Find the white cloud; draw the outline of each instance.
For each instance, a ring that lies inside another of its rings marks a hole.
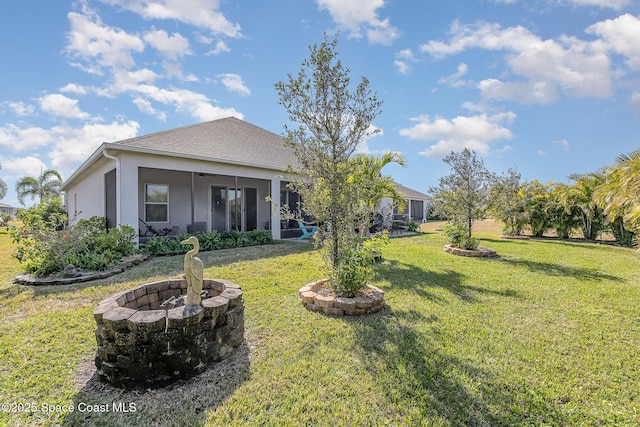
[[[83,95],[87,94],[87,90],[84,86],[75,84],[74,83],[70,83],[59,89],[61,91],[59,92],[67,93],[71,93],[79,95]]]
[[[367,136],[363,137],[356,147],[356,153],[370,154],[373,153],[368,146],[368,142],[374,138],[384,135],[383,129],[372,124],[366,129]]]
[[[418,60],[414,55],[411,49],[403,49],[395,54],[394,66],[397,68],[400,73],[404,75],[408,75],[412,70],[411,65],[414,63],[418,62]]]
[[[12,151],[16,152],[32,150],[45,146],[52,142],[51,134],[45,129],[37,127],[30,127],[26,128],[18,126],[18,125],[10,123],[0,127],[0,146],[3,146]]]
[[[436,117],[433,121],[427,116],[420,116],[412,119],[416,124],[412,127],[400,130],[400,134],[415,140],[427,142],[436,141],[436,143],[420,153],[428,157],[440,157],[446,155],[452,151],[459,151],[465,148],[471,149],[482,154],[488,153],[492,142],[499,140],[512,138],[512,132],[502,124],[509,125],[515,120],[516,115],[512,112],[495,114],[490,116],[485,114],[473,116],[459,116],[450,120],[442,117]]]
[[[153,85],[141,84],[129,88],[129,91],[163,104],[173,106],[177,111],[187,113],[198,120],[207,121],[230,116],[234,116],[243,119],[244,115],[232,108],[223,108],[211,105],[208,98],[204,95],[199,93],[183,89],[163,89]]]
[[[558,141],[554,141],[554,144],[559,145],[564,151],[568,151],[570,146],[570,144],[568,140],[564,139]]]
[[[559,96],[556,86],[545,81],[509,82],[505,82],[495,79],[486,79],[478,83],[478,87],[484,99],[514,100],[520,103],[532,103],[547,104],[557,100]]]
[[[167,58],[173,60],[177,60],[179,57],[192,54],[188,40],[178,33],[174,33],[170,37],[167,32],[163,30],[155,30],[144,33],[144,41],[160,52]]]
[[[214,49],[207,52],[207,55],[218,55],[218,54],[231,52],[231,50],[225,42],[221,40],[218,40],[216,44]]]
[[[498,149],[494,151],[494,153],[497,158],[501,158],[506,154],[512,151],[514,149],[509,145],[504,145],[503,147]]]
[[[229,73],[219,75],[221,81],[225,88],[231,92],[234,92],[244,96],[250,95],[251,93],[250,89],[245,85],[240,75]]]
[[[140,125],[135,120],[121,123],[115,121],[110,124],[86,124],[81,127],[57,126],[47,129],[36,127],[21,127],[11,123],[0,128],[0,146],[6,146],[14,152],[33,150],[44,146],[48,147],[48,155],[54,168],[65,174],[72,172],[78,164],[83,161],[103,142],[116,141],[136,136]]]
[[[93,11],[84,6],[83,13],[70,12],[68,16],[71,28],[67,35],[68,42],[66,49],[71,56],[85,60],[86,64],[74,64],[87,72],[94,73],[101,73],[101,67],[114,67],[131,68],[136,64],[132,53],[144,51],[144,42],[138,35],[130,34],[121,29],[111,27],[103,24],[100,17]]]
[[[535,102],[546,103],[556,99],[559,91],[569,96],[580,97],[607,97],[613,93],[610,62],[607,52],[600,41],[588,42],[563,35],[556,40],[543,40],[528,30],[520,26],[503,29],[499,24],[482,22],[470,25],[463,25],[456,21],[451,26],[448,42],[431,41],[422,45],[420,49],[438,59],[474,48],[496,51],[506,51],[505,60],[511,72],[521,79],[513,81],[503,81],[495,79],[486,79],[478,86],[486,97],[510,100],[518,102]]]
[[[388,19],[381,19],[378,15],[378,9],[384,6],[384,0],[352,0],[348,1],[340,0],[315,0],[320,10],[326,10],[331,14],[332,18],[340,27],[348,29],[353,37],[359,38],[363,37],[363,31],[365,32],[370,43],[377,44],[390,44],[400,36],[399,30],[390,24]]]
[[[156,110],[152,105],[151,102],[144,98],[136,97],[132,102],[137,106],[140,111],[144,113],[155,117],[159,120],[164,122],[167,118],[166,112]]]
[[[123,8],[134,12],[146,19],[168,19],[177,21],[210,31],[215,34],[219,34],[233,38],[241,37],[241,29],[239,25],[230,22],[220,10],[220,0],[191,0],[187,1],[181,0],[100,0],[104,3],[114,6],[119,6]]]
[[[468,73],[468,67],[466,63],[460,63],[455,73],[449,76],[440,79],[439,82],[441,84],[445,84],[455,88],[458,87],[463,86],[470,83],[460,79]]]
[[[88,113],[82,112],[78,106],[78,100],[72,99],[60,94],[48,94],[38,99],[42,110],[52,115],[66,118],[85,119],[90,117]]]
[[[619,10],[629,4],[629,0],[568,0],[569,3],[576,6],[595,6],[603,8],[611,8],[617,10]]]
[[[24,176],[39,176],[42,171],[49,169],[45,163],[40,159],[34,156],[25,156],[27,157],[9,158],[5,158],[2,162],[3,170],[5,169],[9,172],[13,172],[13,174],[16,178]]]
[[[50,131],[54,140],[53,148],[48,154],[51,160],[53,168],[65,173],[71,173],[77,166],[77,164],[85,160],[104,142],[110,142],[135,137],[139,129],[139,124],[131,120],[123,123],[113,122],[110,124],[87,124],[80,128],[62,127],[54,127]]]
[[[594,34],[601,37],[607,48],[611,51],[622,55],[626,57],[626,63],[630,68],[635,70],[640,69],[640,45],[638,41],[640,40],[640,18],[628,14],[624,14],[615,19],[610,19],[596,23],[586,29],[587,33]]]
[[[35,110],[34,106],[30,104],[26,104],[20,100],[19,102],[7,102],[6,104],[16,115],[21,116],[27,116],[33,114]]]

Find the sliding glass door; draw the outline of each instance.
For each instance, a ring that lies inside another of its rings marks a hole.
[[[220,232],[228,230],[249,231],[257,229],[258,216],[257,199],[257,189],[248,187],[246,188],[233,188],[218,186],[212,186],[212,198],[211,202],[212,224],[212,229],[216,230]]]

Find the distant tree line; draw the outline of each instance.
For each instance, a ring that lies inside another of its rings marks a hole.
[[[553,182],[543,183],[537,180],[521,182],[521,176],[515,169],[509,169],[505,174],[498,176],[486,170],[481,160],[476,159],[475,152],[465,150],[459,153],[452,153],[443,160],[451,166],[451,174],[440,179],[440,185],[431,189],[434,203],[434,213],[447,218],[454,224],[466,231],[467,238],[471,240],[471,223],[490,214],[503,223],[503,233],[511,236],[523,234],[526,227],[535,238],[552,229],[559,238],[567,238],[579,230],[585,239],[594,240],[609,232],[618,243],[627,246],[637,243],[636,237],[640,234],[640,150],[619,156],[613,165],[591,173],[570,175],[570,184]]]

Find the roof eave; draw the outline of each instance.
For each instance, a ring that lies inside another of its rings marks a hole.
[[[80,166],[68,179],[64,181],[61,187],[61,191],[66,191],[70,184],[71,184],[76,180],[94,163],[102,156],[103,151],[109,144],[103,142],[97,150],[86,160]]]

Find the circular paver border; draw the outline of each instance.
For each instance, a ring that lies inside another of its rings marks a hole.
[[[107,271],[82,273],[79,277],[57,277],[53,276],[45,277],[35,277],[26,273],[19,275],[14,278],[13,282],[18,285],[37,286],[66,285],[91,281],[106,278],[123,272],[128,269],[145,261],[149,258],[149,254],[137,254],[137,255],[125,258],[121,264]]]
[[[502,239],[519,240],[530,240],[530,238],[529,236],[519,235],[513,235],[515,236],[509,235],[501,235],[498,237]]]
[[[444,245],[444,251],[455,255],[469,257],[492,257],[497,255],[496,250],[489,248],[485,248],[483,247],[476,250],[468,250],[460,248],[450,245]]]
[[[366,290],[365,295],[352,298],[340,297],[331,295],[327,297],[316,292],[320,288],[330,281],[328,279],[323,279],[310,283],[299,289],[299,299],[306,308],[310,310],[336,316],[344,316],[342,315],[356,316],[376,313],[382,310],[384,306],[384,291],[370,284],[366,284]]]

